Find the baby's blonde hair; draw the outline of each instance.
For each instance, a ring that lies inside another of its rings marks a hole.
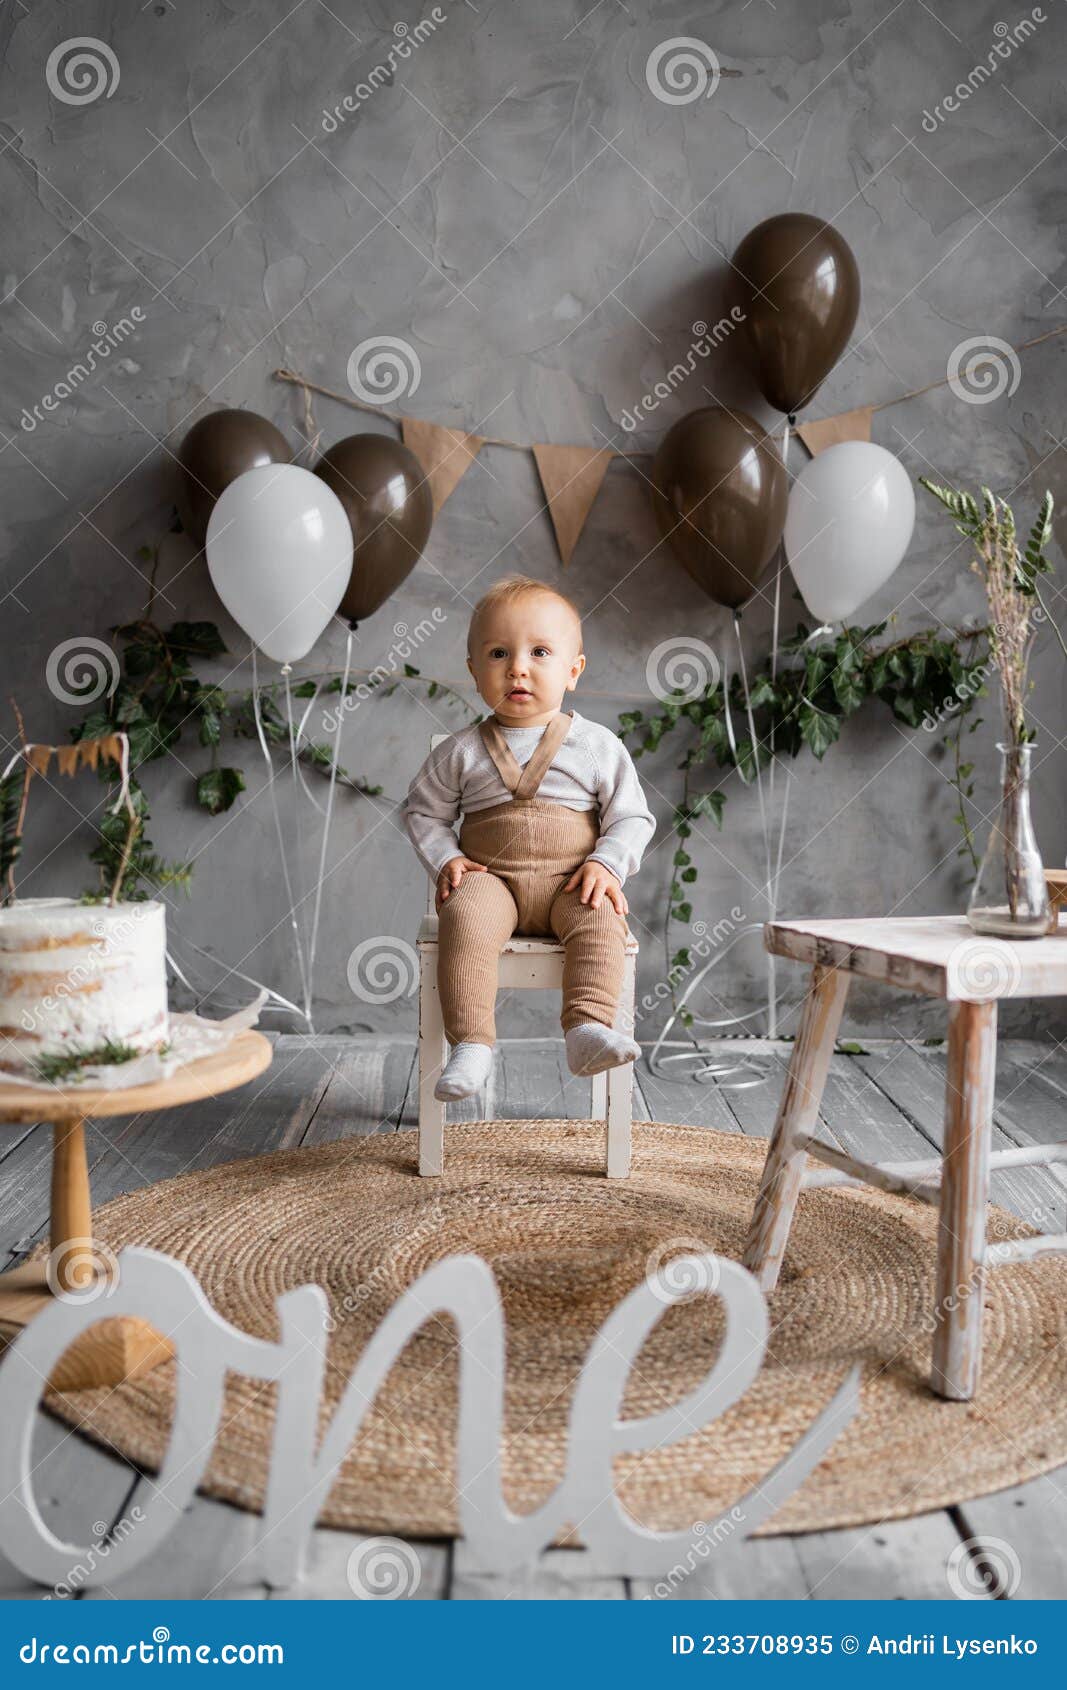
[[[578,651],[582,651],[582,630],[580,614],[577,607],[569,597],[547,583],[532,577],[517,575],[502,578],[493,584],[476,604],[472,613],[468,633],[468,651],[472,650],[475,631],[486,614],[500,606],[510,604],[529,596],[539,595],[553,598],[565,606],[574,616],[578,637]]]

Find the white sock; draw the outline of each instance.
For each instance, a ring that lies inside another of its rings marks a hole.
[[[488,1079],[492,1068],[493,1048],[485,1044],[463,1042],[452,1047],[449,1059],[434,1089],[434,1097],[442,1102],[466,1098],[479,1091]]]
[[[598,1023],[584,1023],[565,1031],[565,1043],[568,1066],[574,1075],[591,1076],[634,1060],[640,1055],[640,1047],[631,1037]]]

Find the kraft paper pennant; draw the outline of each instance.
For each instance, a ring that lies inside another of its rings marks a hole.
[[[875,406],[864,406],[823,419],[797,424],[796,431],[813,457],[831,445],[849,441],[870,441],[871,417]]]
[[[26,756],[27,762],[34,771],[43,777],[47,774],[53,751],[53,747],[46,745],[34,744],[27,749]]]
[[[560,446],[534,443],[532,448],[552,520],[562,564],[565,568],[571,559],[614,452],[609,448],[594,448],[582,446]]]
[[[483,442],[482,437],[420,420],[404,417],[402,421],[403,442],[416,456],[430,484],[435,513],[440,510],[473,462]]]
[[[63,776],[73,776],[76,771],[80,761],[84,761],[85,755],[85,742],[78,742],[71,745],[56,748],[58,771]]]

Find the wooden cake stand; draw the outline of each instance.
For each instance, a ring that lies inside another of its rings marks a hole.
[[[168,1078],[121,1090],[45,1088],[13,1084],[0,1084],[0,1120],[13,1124],[44,1121],[53,1123],[49,1260],[25,1263],[0,1276],[0,1337],[10,1338],[48,1304],[53,1295],[89,1296],[102,1270],[93,1250],[91,1203],[84,1127],[87,1119],[120,1116],[164,1109],[212,1096],[247,1083],[269,1067],[273,1049],[264,1034],[245,1029],[225,1049],[185,1065]],[[150,1370],[172,1354],[172,1346],[146,1323],[130,1315],[106,1319],[106,1295],[100,1299],[101,1320],[67,1349],[48,1382],[56,1390],[73,1390],[117,1384]]]

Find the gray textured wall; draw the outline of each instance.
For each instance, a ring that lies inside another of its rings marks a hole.
[[[218,403],[257,409],[299,440],[297,397],[270,377],[284,363],[340,389],[352,347],[379,332],[407,338],[423,366],[412,413],[522,439],[630,443],[618,420],[689,345],[692,321],[720,315],[727,255],[753,222],[789,207],[833,218],[859,257],[865,294],[853,345],[812,409],[818,414],[891,397],[941,375],[954,345],[979,333],[1018,343],[1067,319],[1062,149],[1064,22],[1059,0],[1044,0],[1045,22],[941,121],[929,114],[1028,10],[959,0],[720,4],[444,0],[444,21],[334,133],[321,121],[431,9],[317,0],[164,0],[152,5],[10,1],[2,11],[4,236],[2,497],[4,690],[19,697],[33,737],[65,737],[75,713],[48,694],[44,666],[59,640],[104,635],[145,599],[135,553],[167,525],[174,451],[188,423]],[[877,707],[852,724],[822,767],[794,765],[782,908],[793,913],[925,912],[959,907],[952,797],[929,734],[904,735]],[[297,993],[271,818],[254,747],[244,744],[249,793],[225,821],[211,821],[189,801],[198,747],[148,771],[155,839],[168,855],[196,857],[192,897],[171,899],[176,949],[207,986],[225,961]],[[682,633],[723,644],[727,621],[655,542],[642,474],[614,464],[565,583],[585,610],[589,666],[577,706],[607,723],[642,694],[649,647]],[[487,449],[439,517],[424,560],[392,603],[360,629],[357,662],[368,669],[388,655],[395,624],[447,613],[417,660],[425,672],[462,683],[467,604],[495,575],[518,568],[558,581],[557,554],[529,455]],[[979,406],[942,390],[877,415],[873,435],[918,473],[992,481],[1029,511],[1047,481],[1067,499],[1061,396],[1067,340],[1024,354],[1017,392]],[[323,1027],[411,1026],[414,999],[368,1005],[347,990],[346,958],[369,935],[411,937],[425,887],[388,806],[342,795],[334,825],[317,993]],[[980,596],[946,525],[923,505],[909,559],[869,608],[907,630],[981,613]],[[343,760],[398,799],[433,730],[459,719],[417,691],[366,704],[346,723]],[[21,885],[25,894],[82,888],[96,787],[88,777],[35,800]],[[732,782],[724,832],[700,844],[699,912],[712,921],[734,906],[761,918],[759,821],[754,797]],[[1047,636],[1037,662],[1037,826],[1048,861],[1064,860],[1063,665]],[[247,685],[246,644],[215,601],[203,562],[177,537],[165,546],[161,614],[219,618],[234,654],[227,685]],[[725,69],[714,97],[674,106],[652,97],[644,69],[656,44],[681,35],[704,39]],[[45,78],[50,52],[76,34],[104,40],[121,70],[113,94],[76,106],[53,96]],[[692,407],[724,398],[771,422],[728,343],[660,410],[638,445]],[[30,431],[21,421],[85,351],[99,322],[113,324],[139,308],[139,332]],[[671,848],[664,834],[632,892],[648,990],[663,973],[661,913]],[[320,817],[282,788],[298,888],[313,884]],[[758,1002],[762,967],[755,950],[729,958],[722,988],[732,1007]],[[852,1014],[865,1027],[919,1025],[920,1011],[860,992]],[[640,765],[661,818],[677,793],[676,751]],[[373,424],[325,400],[316,407],[325,442]],[[991,723],[976,739],[983,801],[994,793]],[[751,658],[767,648],[767,604],[746,617]],[[544,1006],[510,1005],[503,1030],[544,1024]],[[338,664],[344,636],[331,633],[303,670]]]

